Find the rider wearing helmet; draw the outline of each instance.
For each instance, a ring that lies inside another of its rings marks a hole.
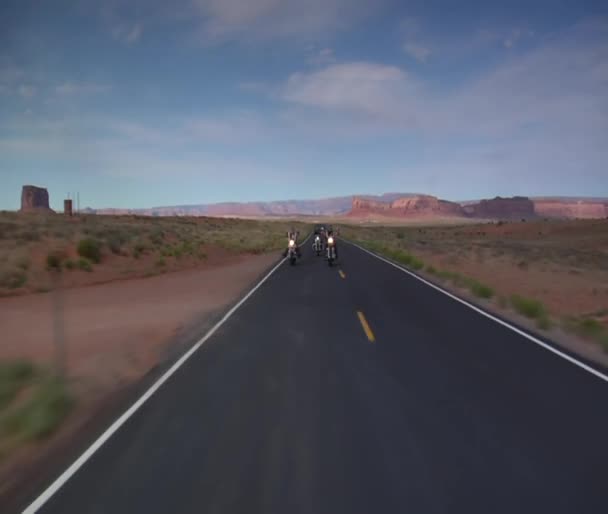
[[[335,254],[336,259],[338,258],[338,254],[337,235],[337,231],[334,231],[332,226],[326,228],[325,234],[326,238],[325,241],[327,246],[330,237],[331,238],[333,239],[333,243]]]
[[[288,246],[290,241],[294,241],[296,253],[298,257],[301,257],[300,247],[299,246],[297,240],[298,235],[299,237],[299,231],[295,230],[292,228],[287,232],[288,242]],[[289,246],[285,249],[284,254],[285,258],[287,255]]]

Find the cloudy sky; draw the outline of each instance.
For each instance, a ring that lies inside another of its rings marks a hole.
[[[501,195],[608,195],[608,3],[578,0],[445,1],[425,0],[108,0],[53,1],[1,0],[0,15],[0,208],[17,208],[22,183],[48,186],[55,207],[68,192],[80,191],[82,206],[139,207],[209,202],[312,198],[355,193],[423,192],[455,200]]]

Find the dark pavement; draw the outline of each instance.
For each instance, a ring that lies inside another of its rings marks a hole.
[[[341,242],[339,265],[330,269],[322,257],[313,257],[309,241],[297,266],[283,265],[39,511],[46,513],[211,513],[484,513],[608,513],[608,383],[598,378],[359,249]],[[377,340],[370,343],[356,313],[362,312]]]

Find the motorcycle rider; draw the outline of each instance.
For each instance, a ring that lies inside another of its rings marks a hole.
[[[337,231],[334,231],[332,227],[328,227],[325,232],[326,237],[325,242],[326,247],[327,243],[330,237],[333,238],[333,243],[336,260],[338,258],[338,254],[337,235]]]
[[[299,257],[297,258],[301,257],[301,253],[300,248],[297,241],[297,238],[299,234],[299,231],[297,231],[292,228],[287,233],[288,241],[288,245],[289,241],[293,240],[295,244],[295,248],[296,254]],[[286,257],[288,253],[289,246],[285,249],[283,256]]]
[[[323,249],[323,242],[324,238],[323,231],[323,227],[315,226],[314,233],[314,239],[312,245],[314,251],[322,251]]]

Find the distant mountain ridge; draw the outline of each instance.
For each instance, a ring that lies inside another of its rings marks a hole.
[[[267,217],[303,216],[347,216],[353,218],[363,218],[373,216],[404,218],[456,218],[507,219],[544,217],[569,219],[574,218],[603,218],[608,216],[608,198],[560,197],[515,197],[486,199],[454,202],[423,194],[390,192],[380,195],[353,195],[320,199],[275,201],[267,202],[227,202],[211,204],[167,206],[144,209],[85,209],[84,212],[102,214],[131,214],[153,216]]]
[[[101,214],[132,214],[156,216],[256,216],[323,215],[328,216],[346,214],[351,210],[352,202],[355,195],[332,197],[320,199],[296,200],[261,202],[226,202],[209,204],[166,206],[138,209],[118,209],[110,208],[94,209],[86,208],[85,212]],[[360,198],[376,199],[380,201],[391,201],[402,197],[415,196],[411,193],[386,193],[381,195],[359,195]]]

